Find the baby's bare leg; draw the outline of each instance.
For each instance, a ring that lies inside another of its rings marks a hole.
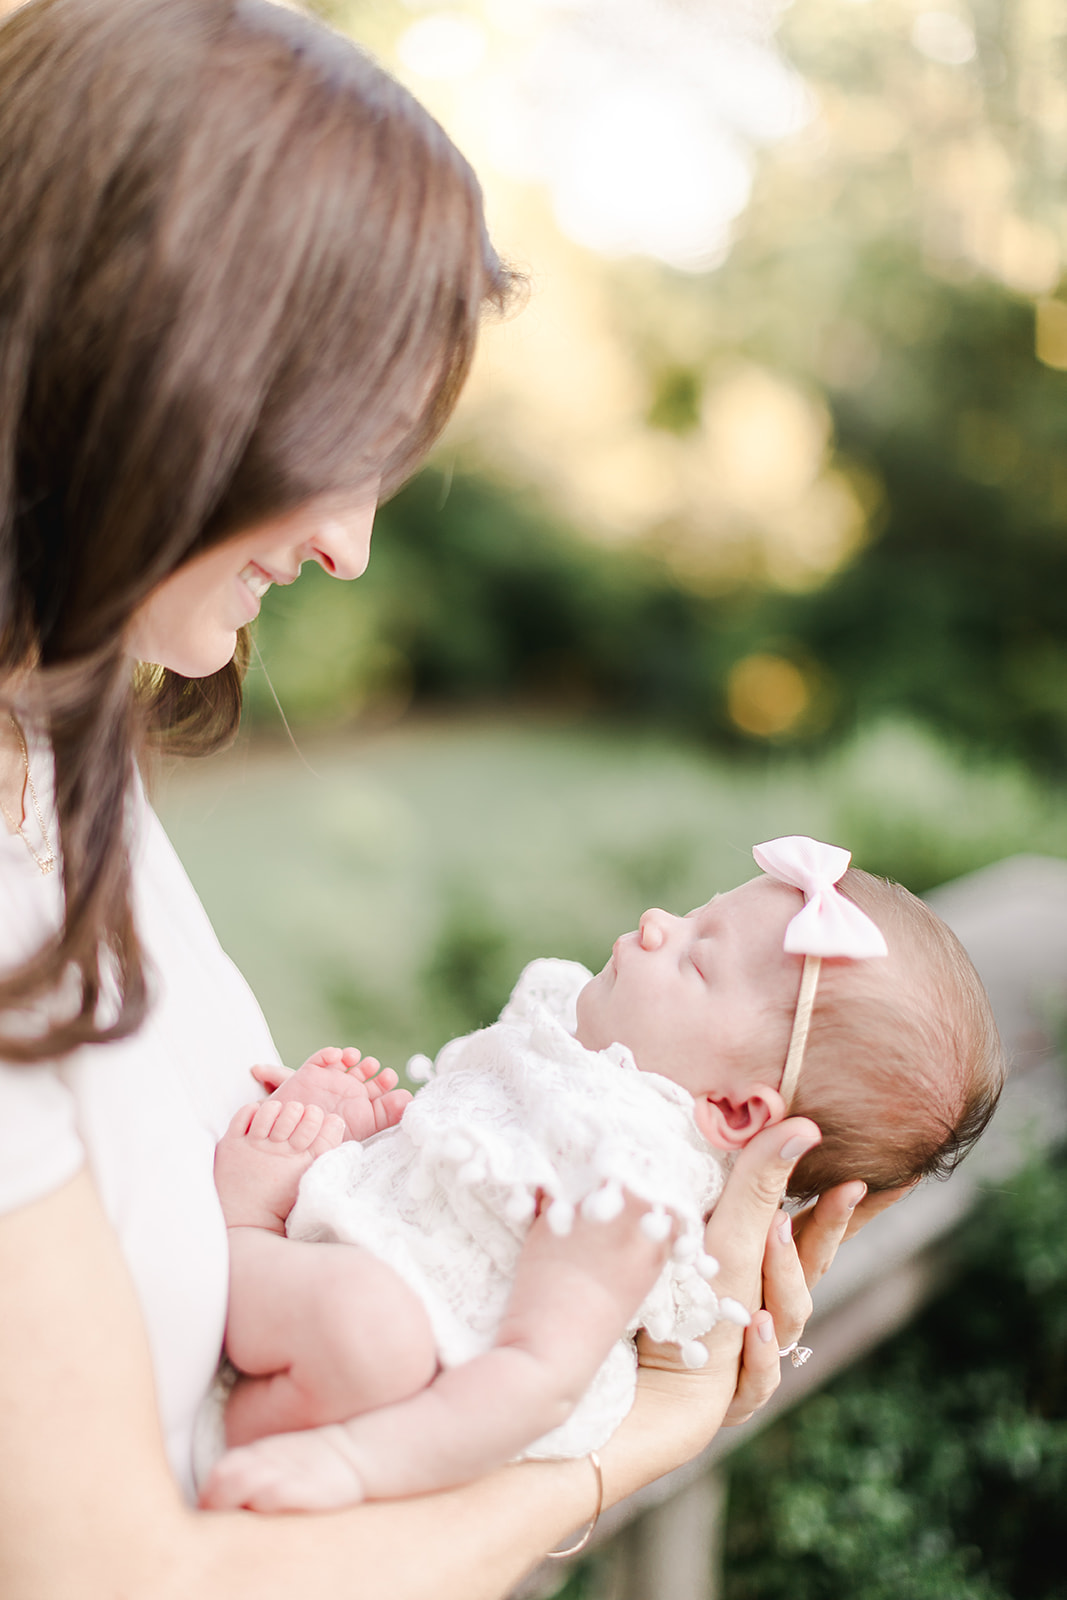
[[[338,1422],[412,1395],[434,1379],[437,1353],[425,1309],[398,1276],[371,1253],[349,1244],[301,1242],[254,1228],[231,1229],[231,1305],[226,1338],[228,1356],[241,1374],[226,1411],[226,1439],[231,1448],[265,1436]]]
[[[283,1226],[303,1173],[316,1157],[341,1143],[345,1133],[343,1118],[294,1102],[268,1101],[238,1113],[216,1151],[216,1180],[229,1228],[230,1298],[226,1336],[227,1355],[242,1374],[227,1408],[226,1429],[229,1444],[244,1443],[267,1434],[340,1420],[411,1395],[433,1378],[436,1363],[433,1334],[420,1302],[391,1270],[369,1253],[350,1245],[310,1244],[286,1239]]]

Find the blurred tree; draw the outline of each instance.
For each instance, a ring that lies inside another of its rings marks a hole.
[[[442,456],[452,492],[434,475],[386,508],[365,593],[330,602],[313,585],[268,601],[261,635],[284,702],[301,719],[396,711],[413,695],[468,699],[523,693],[671,719],[731,747],[818,743],[887,712],[903,711],[964,742],[1014,753],[1049,772],[1067,769],[1067,457],[1067,296],[1058,299],[1064,239],[1067,100],[1063,67],[1067,17],[1041,0],[990,0],[938,9],[906,0],[807,0],[784,13],[780,44],[810,88],[805,126],[761,150],[749,203],[716,270],[680,272],[645,257],[603,258],[564,239],[537,180],[518,178],[491,136],[509,82],[518,97],[556,7],[331,0],[326,10],[389,57],[455,130],[485,174],[497,234],[535,262],[533,304],[512,324],[487,330],[485,356]],[[786,80],[739,76],[736,91],[768,97]],[[271,617],[306,607],[307,624],[279,639]],[[594,112],[610,88],[608,67],[585,86]],[[590,28],[597,8],[576,2],[565,15]],[[649,8],[626,0],[632,28]]]
[[[1061,1222],[1067,1198],[1067,1165],[1062,1154],[1038,1161],[1006,1190],[990,1196],[959,1244],[963,1270],[948,1292],[907,1331],[751,1444],[732,1464],[726,1564],[728,1600],[837,1600],[843,1595],[872,1600],[1060,1600],[1066,1591],[1062,1555],[1062,1505],[1067,1486],[1067,1252]]]

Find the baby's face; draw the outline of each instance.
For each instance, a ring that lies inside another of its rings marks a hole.
[[[638,931],[621,935],[605,968],[579,994],[577,1009],[579,1042],[595,1051],[617,1042],[629,1046],[640,1069],[665,1075],[697,1097],[736,1088],[740,1079],[777,1087],[784,1066],[803,960],[782,950],[786,926],[803,904],[800,892],[762,876],[681,917],[654,908],[643,914]]]

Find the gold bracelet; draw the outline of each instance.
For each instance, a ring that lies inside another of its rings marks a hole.
[[[596,1527],[603,1505],[603,1480],[600,1460],[596,1451],[589,1451],[588,1456],[596,1478],[596,1502],[593,1514],[578,1541],[566,1549],[549,1551],[547,1559],[560,1559],[576,1555],[586,1548]]]

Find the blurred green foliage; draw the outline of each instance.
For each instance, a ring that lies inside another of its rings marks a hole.
[[[524,701],[602,709],[694,732],[719,748],[820,747],[888,714],[920,721],[961,746],[1005,753],[1049,774],[1067,769],[1067,344],[1048,366],[1035,355],[1035,305],[1067,317],[1057,264],[1065,254],[1061,179],[1065,168],[1062,16],[1039,0],[986,0],[956,9],[977,40],[974,59],[936,60],[915,45],[916,7],[891,0],[843,7],[838,0],[809,0],[782,13],[781,46],[811,86],[818,110],[806,134],[762,151],[753,194],[725,262],[712,273],[682,274],[639,258],[607,263],[574,251],[569,258],[637,395],[634,430],[700,454],[710,405],[730,371],[755,369],[780,379],[830,420],[825,467],[855,488],[866,514],[866,537],[823,582],[790,582],[759,554],[761,530],[753,523],[748,554],[724,563],[720,552],[740,534],[709,485],[681,529],[667,517],[610,544],[583,523],[554,479],[573,467],[545,458],[538,493],[499,429],[481,436],[476,415],[464,443],[417,481],[382,511],[369,575],[351,592],[308,577],[297,589],[267,596],[259,644],[289,719],[305,726],[383,720],[414,704]],[[730,699],[731,673],[753,656],[793,665],[811,705],[763,734],[743,730]],[[383,50],[410,19],[410,8],[338,0],[325,9]],[[252,717],[275,715],[265,683],[251,682]],[[524,213],[532,231],[546,207],[533,194]],[[789,507],[774,537],[789,539]]]
[[[841,1600],[1061,1600],[1067,1591],[1062,1552],[1062,1516],[1067,1494],[1067,1242],[1061,1222],[1067,1209],[1067,1155],[1041,1159],[986,1200],[959,1240],[958,1274],[948,1291],[903,1334],[740,1452],[732,1461],[726,1559],[726,1600]]]
[[[877,400],[842,399],[837,406],[840,438],[886,486],[880,532],[841,573],[814,592],[797,594],[749,583],[708,595],[688,589],[652,551],[608,551],[579,539],[519,494],[481,478],[426,471],[380,513],[371,568],[358,586],[344,590],[315,571],[293,590],[273,591],[265,602],[257,636],[263,661],[290,721],[305,726],[391,718],[411,703],[473,705],[514,700],[623,713],[697,734],[725,750],[754,746],[729,718],[726,692],[735,663],[763,650],[794,660],[822,681],[821,716],[770,743],[818,747],[888,713],[903,713],[972,748],[1005,752],[1049,773],[1067,771],[1067,545],[1060,525],[1067,503],[1067,466],[1058,445],[1067,435],[1067,380],[1033,365],[1031,313],[992,291],[940,291],[937,341],[909,352],[894,393],[927,396],[887,418]],[[253,673],[249,686],[250,714],[261,723],[276,716],[263,674]],[[978,481],[1000,471],[997,443],[1020,464],[1006,482]],[[1018,424],[1004,422],[1005,397],[1017,401]],[[960,374],[949,385],[939,364]]]
[[[1067,1494],[1067,1246],[1061,1221],[1067,1209],[1067,1152],[1037,1159],[1003,1190],[989,1195],[955,1240],[944,1293],[907,1329],[730,1458],[723,1600],[1062,1600],[1067,1591],[1062,1552],[1062,1512]],[[610,1548],[571,1573],[555,1600],[608,1600],[615,1556]]]

